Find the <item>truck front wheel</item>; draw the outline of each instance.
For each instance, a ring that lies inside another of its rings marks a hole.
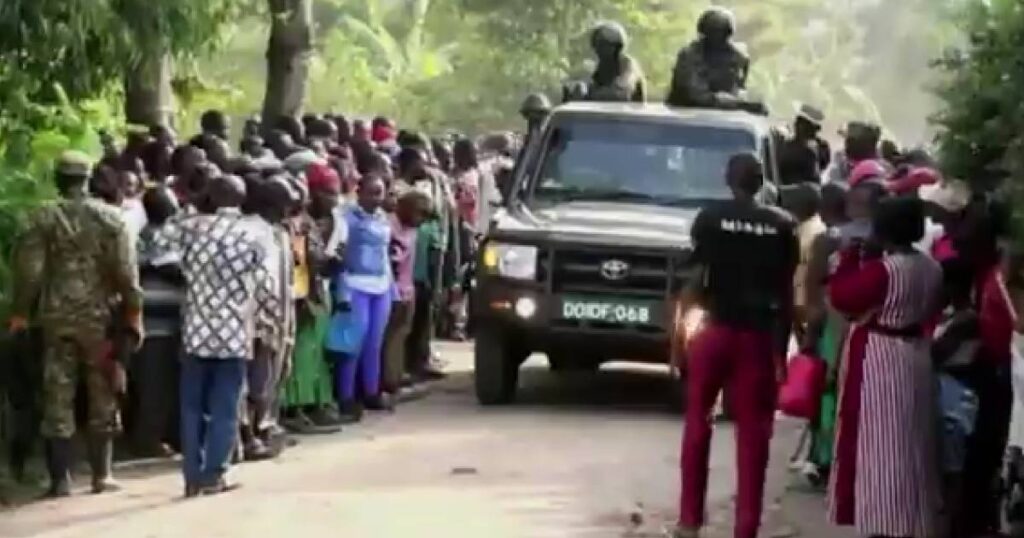
[[[514,401],[518,383],[518,377],[520,366],[527,357],[528,353],[512,342],[510,338],[498,330],[479,326],[475,339],[474,368],[475,386],[478,402],[482,405],[503,405]]]

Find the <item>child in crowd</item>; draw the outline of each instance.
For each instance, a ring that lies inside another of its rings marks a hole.
[[[330,320],[330,300],[324,276],[327,270],[324,229],[317,225],[317,216],[329,215],[332,207],[336,207],[341,188],[341,181],[334,169],[324,164],[314,164],[307,169],[306,183],[296,182],[303,200],[289,221],[295,262],[293,288],[296,305],[297,332],[291,375],[286,383],[283,396],[285,409],[284,426],[295,433],[329,433],[337,431],[339,419],[334,404],[332,377],[323,345]]]
[[[416,303],[416,290],[414,280],[414,270],[418,229],[420,225],[431,212],[431,202],[430,196],[420,190],[409,189],[398,195],[396,210],[390,217],[392,234],[390,251],[397,292],[396,299],[393,303],[385,339],[383,355],[383,391],[396,396],[401,388],[405,367],[406,341],[411,330]]]

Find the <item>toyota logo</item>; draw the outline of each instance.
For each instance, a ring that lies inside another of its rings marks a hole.
[[[628,263],[621,260],[613,259],[604,262],[601,266],[600,270],[601,276],[608,280],[615,281],[623,280],[628,276],[630,267]]]

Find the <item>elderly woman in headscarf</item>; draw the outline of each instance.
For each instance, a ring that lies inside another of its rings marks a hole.
[[[829,280],[828,294],[831,304],[851,321],[851,330],[847,341],[841,383],[835,456],[830,489],[830,515],[834,524],[855,526],[859,535],[871,537],[922,538],[935,535],[940,498],[935,388],[936,384],[932,363],[928,327],[942,307],[943,274],[939,264],[913,246],[924,234],[924,212],[921,200],[903,197],[881,200],[873,213],[870,238],[851,242],[840,251],[838,267]]]
[[[291,375],[284,387],[285,427],[300,433],[315,433],[335,431],[338,419],[334,404],[331,373],[323,345],[329,321],[330,303],[325,276],[327,270],[328,254],[325,248],[326,239],[325,230],[316,222],[331,218],[331,209],[337,205],[341,190],[341,182],[336,172],[328,165],[318,163],[308,166],[306,173],[306,195],[303,206],[291,219],[290,226],[295,263],[293,292],[296,302],[297,330]]]

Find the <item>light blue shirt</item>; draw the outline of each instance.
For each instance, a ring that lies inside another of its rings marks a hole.
[[[393,280],[389,254],[391,231],[390,224],[384,212],[379,209],[371,215],[358,206],[353,206],[346,211],[344,220],[347,230],[347,239],[345,246],[344,269],[341,277],[343,284],[339,289],[348,289],[376,295],[391,291]]]

